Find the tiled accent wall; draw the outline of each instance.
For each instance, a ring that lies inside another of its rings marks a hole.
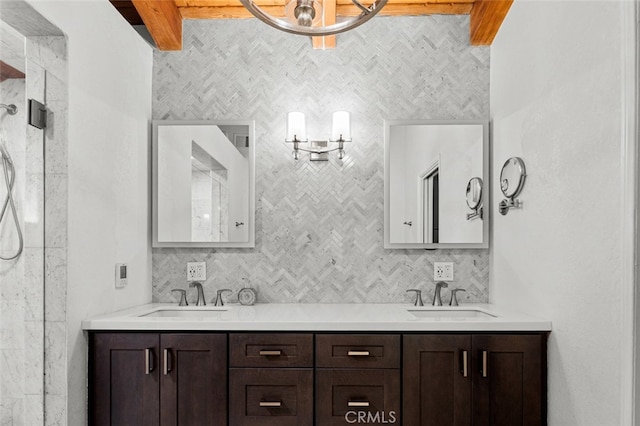
[[[337,50],[312,50],[309,38],[282,33],[253,19],[230,21],[185,21],[183,52],[154,52],[153,111],[154,119],[253,119],[256,125],[256,249],[153,249],[153,301],[176,301],[171,288],[186,288],[186,261],[206,261],[208,277],[204,285],[208,300],[221,288],[257,287],[260,302],[351,303],[374,302],[409,302],[405,289],[417,287],[432,293],[434,260],[455,262],[455,287],[465,288],[463,302],[488,302],[488,250],[383,250],[383,119],[489,119],[489,48],[468,46],[468,16],[430,16],[426,17],[378,17],[357,29],[338,36]],[[291,146],[284,143],[287,111],[299,110],[306,113],[309,137],[327,138],[331,131],[331,112],[343,109],[351,112],[353,142],[347,145],[344,161],[332,155],[329,162],[309,162],[305,154],[296,162],[291,156]]]

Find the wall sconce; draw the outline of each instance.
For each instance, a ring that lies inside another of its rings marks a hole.
[[[346,111],[337,111],[333,113],[331,138],[327,140],[313,140],[311,141],[307,138],[305,116],[303,112],[291,112],[288,114],[286,143],[293,143],[293,153],[294,159],[299,160],[299,151],[310,152],[310,161],[328,161],[328,152],[338,151],[339,160],[344,158],[344,142],[351,142],[350,113]],[[310,142],[310,149],[300,148],[299,144]],[[338,147],[330,147],[329,143],[337,143]]]

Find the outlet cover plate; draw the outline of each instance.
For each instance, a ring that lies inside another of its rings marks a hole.
[[[206,281],[206,262],[187,262],[187,281]]]
[[[453,281],[454,277],[454,262],[434,262],[434,281]]]

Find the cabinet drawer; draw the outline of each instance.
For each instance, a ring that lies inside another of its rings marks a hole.
[[[316,424],[321,425],[345,425],[357,421],[371,423],[400,423],[400,371],[395,369],[365,370],[349,370],[321,369],[316,371],[316,394],[317,398],[316,415]]]
[[[230,367],[313,367],[313,336],[309,334],[290,334],[286,333],[262,334],[245,334],[238,333],[229,335],[230,353]]]
[[[317,366],[325,368],[400,368],[400,335],[357,335],[317,334],[316,338]]]
[[[242,426],[265,425],[283,426],[294,425],[301,426],[313,424],[313,370],[292,368],[286,369],[273,369],[235,368],[230,370],[229,397],[229,417],[231,426]]]

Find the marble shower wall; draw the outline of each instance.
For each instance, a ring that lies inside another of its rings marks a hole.
[[[210,300],[220,288],[256,287],[261,302],[353,303],[372,302],[409,302],[405,289],[417,287],[433,293],[433,261],[455,262],[455,287],[465,288],[463,302],[488,302],[488,250],[383,250],[383,119],[489,119],[489,48],[468,46],[468,16],[431,16],[427,17],[378,17],[357,29],[338,36],[337,50],[312,50],[309,38],[286,34],[253,20],[185,21],[183,52],[154,52],[153,119],[192,120],[212,120],[253,119],[256,125],[256,249],[153,249],[153,301],[176,301],[171,288],[186,288],[186,262],[206,261],[208,277],[203,287]],[[351,112],[353,142],[346,146],[346,157],[339,161],[335,155],[327,162],[309,162],[305,154],[296,162],[284,141],[287,111],[299,110],[306,113],[309,137],[329,137],[332,111],[345,109]]]
[[[31,340],[32,325],[37,319],[38,310],[32,312],[31,306],[27,307],[27,296],[32,285],[33,273],[26,277],[27,265],[39,249],[33,248],[32,233],[26,242],[32,247],[26,248],[18,259],[9,261],[0,260],[0,370],[2,377],[0,381],[0,424],[25,424],[26,406],[26,377],[29,367],[24,360],[28,352],[25,344]],[[12,116],[1,110],[0,117],[5,143],[13,160],[16,174],[13,195],[21,228],[24,229],[26,215],[28,210],[25,203],[27,192],[31,193],[34,188],[28,188],[26,176],[26,151],[27,143],[24,123],[26,119],[25,106],[26,86],[25,79],[9,79],[0,83],[0,103],[15,104],[18,108],[17,114]],[[0,225],[0,256],[10,257],[16,254],[18,243],[18,238],[11,211]],[[0,201],[4,201],[7,193],[3,169],[0,165]]]

